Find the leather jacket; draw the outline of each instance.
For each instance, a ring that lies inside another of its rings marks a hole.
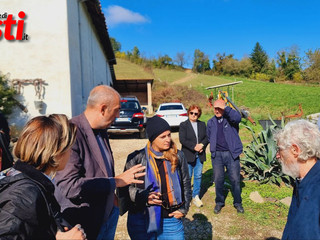
[[[143,212],[147,206],[147,202],[149,193],[151,189],[146,188],[144,184],[131,184],[131,185],[124,187],[118,189],[119,205],[120,211],[120,215],[124,214],[128,211],[131,213]],[[189,209],[190,203],[192,197],[191,190],[191,183],[189,175],[187,162],[184,156],[183,152],[178,150],[178,154],[179,162],[177,169],[181,185],[184,204],[178,209],[176,209],[186,215]],[[147,166],[147,160],[146,156],[145,149],[141,149],[132,153],[128,156],[124,171],[125,171],[136,165],[141,163],[143,166]],[[144,180],[145,176],[139,178],[140,180]]]
[[[12,168],[0,173],[0,239],[13,239],[25,240],[29,239],[42,240],[56,239],[56,233],[59,229],[63,231],[63,226],[72,227],[60,216],[60,207],[53,194],[54,192],[54,186],[48,178],[42,173],[29,164],[19,161],[18,160]],[[14,172],[14,174],[10,175],[9,171]]]

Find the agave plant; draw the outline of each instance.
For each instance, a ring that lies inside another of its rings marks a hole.
[[[245,179],[254,180],[258,180],[261,184],[267,183],[271,183],[279,186],[282,182],[290,186],[293,182],[293,178],[283,174],[281,170],[281,165],[276,158],[277,145],[274,139],[274,134],[277,129],[281,129],[284,125],[284,121],[281,122],[282,127],[278,127],[276,123],[270,118],[272,124],[266,127],[266,130],[262,130],[257,137],[255,133],[249,126],[244,126],[251,131],[253,137],[253,141],[244,149],[244,156],[241,160],[242,169],[245,174]]]

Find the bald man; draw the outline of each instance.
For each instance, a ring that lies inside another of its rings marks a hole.
[[[224,188],[225,168],[227,169],[228,176],[231,183],[233,196],[234,198],[233,204],[238,213],[244,213],[244,210],[242,206],[241,190],[240,185],[240,161],[239,156],[242,152],[243,146],[238,133],[239,131],[239,124],[241,120],[241,116],[239,112],[226,105],[222,99],[214,101],[214,110],[215,116],[210,119],[207,123],[207,134],[210,145],[211,156],[214,178],[216,193],[216,200],[215,198],[216,205],[213,212],[218,215],[225,204]]]
[[[140,164],[115,177],[114,168],[114,161],[106,130],[119,115],[120,103],[120,95],[112,87],[101,85],[92,89],[88,98],[86,110],[81,114],[71,119],[71,122],[77,125],[77,138],[72,150],[70,158],[64,170],[58,173],[55,178],[56,191],[55,192],[56,197],[61,206],[64,218],[71,224],[75,224],[80,223],[84,229],[89,240],[94,239],[114,239],[115,232],[119,214],[119,210],[115,193],[116,187],[123,187],[132,183],[144,183],[136,178],[146,175],[142,172],[145,168]]]

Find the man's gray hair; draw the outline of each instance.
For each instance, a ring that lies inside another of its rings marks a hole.
[[[87,107],[92,107],[96,106],[101,103],[103,103],[107,105],[108,106],[110,106],[111,103],[113,103],[114,97],[116,95],[120,97],[119,93],[116,90],[109,86],[105,85],[99,85],[92,89],[88,98],[87,103]]]
[[[320,131],[316,125],[306,120],[300,119],[302,120],[295,120],[288,123],[283,129],[276,133],[275,138],[280,149],[288,149],[293,145],[291,144],[296,144],[300,148],[301,152],[297,159],[306,161],[311,158],[315,157],[319,159],[320,157]]]

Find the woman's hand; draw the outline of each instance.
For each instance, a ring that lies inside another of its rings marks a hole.
[[[178,210],[175,211],[169,214],[170,217],[172,217],[172,216],[178,219],[182,218],[183,216],[184,218],[184,214],[182,213]]]
[[[160,199],[161,197],[161,193],[157,192],[150,192],[148,198],[148,204],[151,205],[160,205],[162,204],[162,200]]]
[[[203,150],[203,146],[205,146],[201,143],[197,144],[196,143],[196,147],[195,145],[194,150],[201,153]]]
[[[65,239],[72,240],[87,240],[86,235],[84,232],[84,231],[80,224],[78,224],[70,230],[66,227],[64,228],[65,230],[65,232],[58,231],[56,235],[56,240],[67,240]]]

